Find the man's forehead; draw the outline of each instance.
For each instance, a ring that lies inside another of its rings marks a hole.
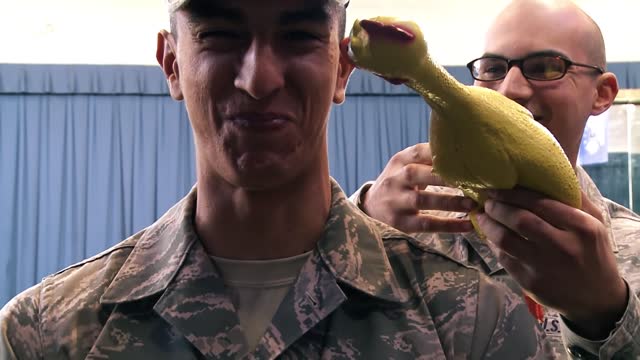
[[[186,5],[190,0],[165,0],[167,1],[168,11],[170,14]],[[349,5],[350,0],[329,0],[335,2],[339,5],[346,7]]]
[[[560,17],[542,16],[538,13],[532,12],[528,15],[521,13],[515,13],[510,16],[497,19],[490,27],[485,35],[483,49],[485,53],[494,53],[511,58],[520,58],[536,52],[553,51],[558,52],[570,57],[576,56],[574,49],[580,46],[580,42],[583,38],[582,33],[578,27],[573,25],[575,22],[568,23],[572,20]],[[551,29],[553,30],[540,32],[540,29]],[[537,34],[535,37],[530,34]]]

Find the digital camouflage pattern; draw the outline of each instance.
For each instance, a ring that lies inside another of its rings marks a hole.
[[[479,358],[498,359],[547,358],[548,345],[521,298],[506,286],[427,248],[416,240],[367,217],[348,201],[334,180],[330,214],[322,236],[291,290],[286,296],[257,348],[246,357],[252,359],[444,359]],[[192,223],[197,195],[195,189],[151,226],[103,253],[61,271],[15,297],[0,312],[0,359],[234,359],[246,345],[233,304],[214,265],[198,239]]]
[[[554,356],[563,359],[575,358],[586,359],[640,359],[640,303],[638,299],[640,294],[640,217],[628,209],[602,196],[594,183],[581,167],[576,168],[581,187],[591,201],[601,209],[605,224],[609,229],[609,235],[618,263],[618,267],[631,289],[628,307],[617,329],[600,348],[598,357],[588,352],[589,344],[566,328],[558,313],[550,309],[545,309],[545,315],[542,326],[553,349]],[[519,286],[501,266],[488,243],[479,239],[475,233],[461,234],[444,234],[422,233],[420,234],[411,234],[424,243],[463,263],[473,265],[493,278],[506,284],[516,292],[522,292]],[[429,187],[430,191],[456,193],[462,193],[449,188]],[[457,216],[458,214],[439,211],[430,213],[440,216]],[[360,195],[358,191],[350,197],[355,203]],[[567,349],[572,348],[573,356]],[[566,337],[564,343],[562,335]]]

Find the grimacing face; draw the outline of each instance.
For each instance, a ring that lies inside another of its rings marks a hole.
[[[513,66],[505,79],[493,82],[476,81],[475,85],[491,88],[519,103],[529,109],[536,120],[549,129],[563,148],[571,163],[575,165],[584,128],[590,115],[597,115],[607,109],[595,106],[598,95],[598,88],[599,75],[590,69],[572,66],[563,78],[551,81],[526,80],[518,67]],[[485,53],[499,55],[511,59],[522,58],[531,54],[543,52],[563,55],[575,62],[593,64],[581,40],[585,35],[583,26],[588,26],[582,17],[548,13],[531,9],[523,9],[519,11],[513,11],[498,19],[487,35],[485,46]]]
[[[200,175],[213,176],[235,186],[252,189],[261,189],[281,185],[305,175],[316,172],[327,163],[326,130],[331,103],[340,103],[344,100],[346,83],[351,70],[347,62],[340,62],[338,24],[329,2],[317,0],[236,0],[232,2],[209,0],[193,0],[191,5],[175,13],[177,36],[164,31],[159,36],[157,57],[168,79],[172,97],[184,101],[193,128]]]

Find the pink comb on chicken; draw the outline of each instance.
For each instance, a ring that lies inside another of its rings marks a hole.
[[[385,24],[381,22],[373,20],[360,20],[360,25],[367,34],[369,38],[378,40],[381,39],[401,45],[409,45],[416,39],[416,35],[409,29],[396,24]],[[349,53],[349,38],[345,38],[340,44],[340,50],[345,55],[354,66],[359,67],[352,59]],[[383,76],[374,72],[374,74],[383,78],[394,85],[398,85],[406,83],[407,79]]]
[[[414,41],[416,37],[409,29],[406,29],[399,25],[384,24],[378,21],[370,20],[363,20],[359,23],[365,31],[372,37],[380,37],[388,39],[388,40],[403,43],[410,43]]]

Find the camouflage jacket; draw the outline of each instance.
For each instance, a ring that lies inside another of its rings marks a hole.
[[[331,209],[322,237],[280,306],[255,351],[249,353],[248,358],[351,359],[434,359],[489,358],[494,359],[547,358],[548,345],[520,297],[503,284],[491,280],[475,269],[461,265],[427,248],[408,236],[367,217],[348,201],[337,184],[332,180],[333,192]],[[50,276],[12,299],[0,312],[0,359],[204,359],[235,358],[245,345],[239,320],[218,272],[199,241],[193,227],[196,191],[190,194],[149,227],[102,253]]]
[[[612,201],[603,197],[584,169],[577,167],[577,172],[581,187],[591,201],[601,209],[618,262],[618,266],[631,290],[627,309],[616,329],[605,341],[597,342],[589,341],[572,332],[566,325],[558,313],[550,309],[545,309],[545,317],[542,324],[556,357],[566,359],[572,358],[583,359],[640,359],[640,303],[638,299],[640,294],[640,216]],[[500,264],[490,247],[474,233],[462,234],[443,234],[423,233],[413,235],[421,241],[454,259],[478,268],[495,279],[503,282],[516,291],[521,291],[519,286],[507,273]],[[372,183],[367,183],[350,197],[353,202],[358,202],[363,188]],[[456,193],[462,192],[448,188],[432,187],[432,191]],[[456,213],[437,212],[438,216],[460,216]]]

